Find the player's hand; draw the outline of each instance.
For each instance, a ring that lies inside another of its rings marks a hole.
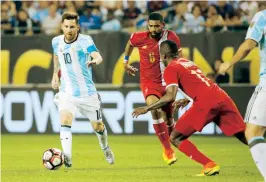
[[[226,63],[222,63],[219,68],[218,71],[219,74],[224,75],[227,70],[232,66],[232,64],[228,62],[224,62]]]
[[[93,61],[87,61],[86,63],[89,68],[90,66],[96,64],[96,61],[92,60]]]
[[[138,69],[126,63],[125,65],[124,63],[124,68],[129,75],[134,76],[135,76],[135,74],[138,70]]]
[[[132,114],[133,118],[135,117],[136,118],[140,115],[147,113],[149,111],[145,108],[147,107],[139,107],[135,109],[134,110]]]
[[[179,110],[180,107],[182,107],[182,108],[188,105],[190,101],[191,100],[185,99],[181,99],[176,101],[172,104],[172,105],[174,109],[174,111]]]
[[[59,79],[58,74],[53,74],[53,76],[51,84],[53,89],[55,90],[59,88]]]

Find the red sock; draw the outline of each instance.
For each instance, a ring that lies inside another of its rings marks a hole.
[[[171,147],[168,131],[168,129],[165,122],[164,122],[157,124],[153,124],[153,126],[157,136],[159,139],[165,150],[172,150]]]
[[[198,150],[194,144],[188,140],[184,140],[179,146],[178,149],[189,157],[193,160],[203,165],[204,167],[207,163],[214,162]]]

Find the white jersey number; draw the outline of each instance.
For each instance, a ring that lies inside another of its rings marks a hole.
[[[202,77],[202,71],[198,69],[195,71],[196,70],[191,70],[191,74],[195,75],[200,79],[208,86],[210,86],[210,85],[205,77]]]

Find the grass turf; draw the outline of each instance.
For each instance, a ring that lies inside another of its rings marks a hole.
[[[234,182],[238,181],[245,182],[258,182],[262,180],[252,159],[248,148],[240,143],[235,138],[221,137],[206,137],[196,136],[191,138],[201,151],[205,153],[214,160],[221,166],[221,171],[220,175],[211,177],[195,177],[195,175],[201,171],[202,167],[178,151],[176,153],[179,161],[170,167],[166,165],[162,158],[162,149],[158,141],[156,136],[110,136],[109,139],[110,146],[115,154],[116,160],[115,165],[109,165],[105,160],[98,143],[97,137],[93,135],[73,135],[73,168],[65,170],[64,167],[55,171],[46,170],[42,165],[42,155],[45,149],[53,147],[61,148],[59,135],[2,135],[2,156],[1,170],[2,182],[77,182],[100,181],[111,182],[115,181],[128,182],[165,182],[176,181],[181,182]]]

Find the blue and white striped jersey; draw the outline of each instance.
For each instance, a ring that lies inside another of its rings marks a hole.
[[[247,32],[246,39],[251,39],[257,42],[259,46],[260,52],[260,81],[266,81],[266,10],[262,10],[254,15],[253,19]]]
[[[58,56],[61,72],[61,80],[60,78],[61,85],[59,89],[60,91],[72,96],[77,97],[84,97],[92,95],[96,93],[96,89],[94,83],[92,79],[92,67],[87,68],[86,62],[90,60],[90,54],[94,51],[98,51],[91,37],[87,35],[79,34],[77,38],[74,42],[70,43],[66,43],[64,39],[64,35],[60,35],[53,38],[52,43],[53,50],[55,55]]]

